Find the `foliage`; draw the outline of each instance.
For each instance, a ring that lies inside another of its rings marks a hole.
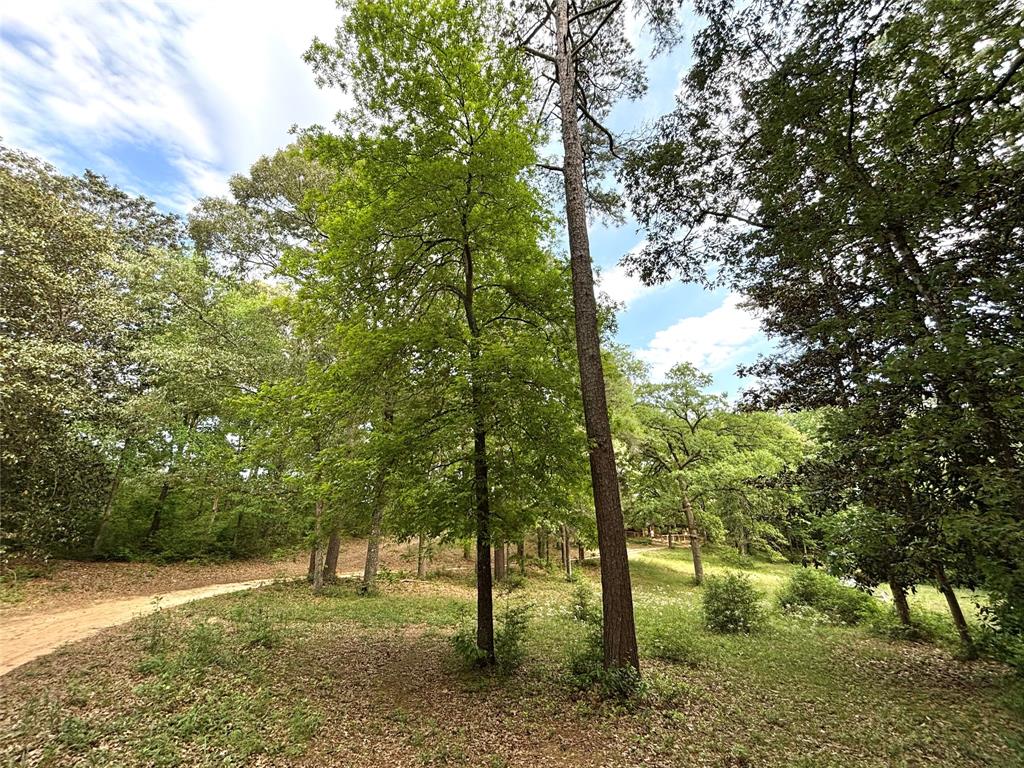
[[[847,624],[855,624],[870,620],[881,610],[878,601],[864,591],[843,585],[834,577],[811,568],[802,568],[793,573],[777,594],[778,604],[786,611],[793,611],[800,608],[808,608],[816,610],[836,623]]]
[[[781,0],[701,4],[709,22],[694,40],[694,61],[683,81],[674,111],[659,122],[657,136],[632,157],[624,176],[636,214],[648,228],[649,246],[630,261],[646,280],[675,274],[707,280],[709,266],[747,298],[778,343],[776,350],[748,369],[762,382],[746,399],[752,407],[828,408],[823,424],[823,453],[813,481],[827,510],[853,506],[884,517],[885,526],[854,516],[860,531],[880,527],[881,537],[848,549],[851,576],[859,569],[869,579],[917,581],[944,568],[956,584],[983,585],[1004,603],[1003,632],[1021,632],[1024,589],[1021,542],[1024,333],[1022,221],[1022,94],[1021,15],[1013,0],[792,3]]]
[[[724,574],[709,577],[703,587],[701,594],[701,608],[705,625],[712,631],[729,634],[758,632],[762,627],[765,619],[765,613],[762,605],[763,593],[755,587],[747,575],[727,570]]]

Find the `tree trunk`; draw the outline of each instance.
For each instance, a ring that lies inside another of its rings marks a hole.
[[[493,547],[493,558],[494,580],[499,582],[505,580],[507,570],[504,544],[498,544]]]
[[[562,526],[562,543],[564,567],[567,579],[572,579],[571,543],[571,539],[569,529],[564,523]]]
[[[422,533],[417,536],[417,579],[424,579],[426,574],[425,561],[425,547],[424,536]]]
[[[517,556],[519,571],[520,575],[525,576],[526,574],[525,551],[525,540],[520,539],[517,545]]]
[[[685,514],[687,525],[687,530],[691,549],[694,568],[694,580],[697,585],[701,585],[704,580],[704,575],[701,551],[700,539],[696,528],[694,516],[691,503],[687,494],[683,493],[682,497],[683,503],[683,509]]]
[[[121,481],[126,452],[128,447],[126,442],[120,453],[114,476],[112,479],[110,489],[101,515],[100,522],[92,547],[91,554],[93,558],[98,557],[103,539],[105,536],[109,523],[113,502]]]
[[[233,539],[232,552],[237,555],[241,528],[242,526],[244,512],[242,508],[240,508],[236,518],[236,524]]]
[[[338,580],[337,568],[340,551],[340,547],[341,541],[339,528],[336,524],[331,531],[326,551],[324,580],[328,583],[336,583]]]
[[[935,570],[935,576],[940,591],[945,598],[955,627],[961,642],[963,651],[967,658],[975,658],[977,653],[972,640],[967,622],[961,608],[957,597],[945,573],[944,567],[940,563]]]
[[[477,593],[477,645],[484,655],[484,661],[489,665],[495,663],[492,583],[490,550],[491,546],[488,471],[486,452],[486,434],[482,427],[482,418],[477,418],[478,423],[474,430],[474,481],[476,508],[476,546],[477,550],[476,571]]]
[[[311,585],[314,581],[314,576],[316,569],[318,551],[318,547],[315,543],[311,548],[309,557],[307,575],[307,582]]]
[[[169,483],[166,479],[162,485],[158,499],[146,537],[147,541],[153,539],[160,529],[162,521],[162,513],[165,501],[169,494]]]
[[[673,548],[673,533],[672,528],[669,528],[668,533],[668,548],[671,549]]]
[[[582,142],[577,116],[575,68],[569,41],[569,0],[556,0],[556,73],[559,91],[563,152],[563,173],[575,320],[576,341],[598,534],[602,587],[604,666],[609,667],[632,667],[639,671],[639,663],[625,532],[606,398],[587,224]]]
[[[362,583],[363,592],[372,592],[375,588],[375,582],[379,566],[380,556],[379,557],[383,515],[382,484],[378,489],[371,518],[371,523],[367,545],[367,550]]]
[[[906,589],[903,584],[893,579],[889,579],[889,585],[892,593],[895,609],[901,624],[908,628],[911,624],[910,612]]]
[[[212,536],[214,527],[219,511],[220,492],[214,494],[212,505],[211,512],[208,522],[206,534],[206,538],[209,540]]]
[[[578,543],[578,562],[582,564],[585,560],[586,556],[585,547],[583,543]]]
[[[472,540],[468,538],[463,540],[463,559],[467,561],[472,560]]]
[[[313,558],[313,573],[312,586],[314,594],[319,594],[322,590],[324,583],[324,570],[326,559],[326,548],[322,539],[322,522],[324,503],[322,499],[316,501]]]

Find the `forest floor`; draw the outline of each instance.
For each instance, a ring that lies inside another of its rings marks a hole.
[[[837,626],[772,610],[768,627],[751,636],[718,636],[703,630],[687,550],[634,552],[632,563],[638,631],[646,683],[640,695],[628,701],[605,700],[579,688],[572,666],[586,646],[587,629],[572,617],[575,585],[536,566],[524,582],[514,579],[496,595],[498,618],[515,606],[530,606],[524,663],[513,675],[485,674],[467,669],[453,650],[451,636],[473,616],[472,574],[443,564],[459,560],[455,551],[440,559],[442,570],[421,581],[386,571],[377,596],[359,596],[354,581],[329,588],[316,598],[302,582],[280,583],[162,610],[39,658],[0,678],[0,765],[229,766],[651,766],[1018,766],[1024,759],[1024,684],[994,661],[961,662],[945,645],[891,641],[860,627]],[[769,596],[795,567],[755,561],[741,566]],[[923,589],[913,603],[919,615],[939,604]],[[730,559],[711,551],[706,569],[721,572]],[[578,581],[597,586],[596,566],[582,568]]]
[[[91,637],[103,629],[121,624],[155,611],[214,596],[266,586],[277,581],[301,578],[306,572],[306,553],[296,553],[288,559],[235,561],[226,563],[185,563],[163,564],[145,563],[53,561],[44,563],[22,562],[7,571],[11,576],[4,583],[6,599],[0,603],[0,676],[67,643]],[[348,540],[339,553],[339,575],[354,576],[365,557],[366,541]],[[382,563],[387,568],[400,568],[416,555],[413,546],[388,542],[382,546]]]

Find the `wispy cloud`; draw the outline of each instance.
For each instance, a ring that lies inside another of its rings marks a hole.
[[[61,165],[84,161],[101,165],[95,169],[113,174],[128,169],[134,178],[116,180],[160,198],[173,207],[184,208],[199,195],[222,192],[229,174],[245,169],[257,157],[287,143],[289,126],[328,121],[343,103],[340,94],[318,91],[301,55],[314,35],[330,37],[339,17],[331,0],[284,3],[188,0],[171,4],[146,0],[106,3],[49,2],[39,0],[4,7],[0,31],[0,134],[9,143],[34,151]],[[159,165],[164,172],[157,179],[146,165]],[[120,159],[128,147],[136,163]]]
[[[627,308],[638,299],[659,290],[663,285],[646,285],[636,276],[629,274],[624,266],[620,262],[611,267],[601,269],[597,278],[597,289],[610,300]],[[644,240],[636,244],[628,253],[632,254],[638,252],[646,246],[648,241]]]
[[[765,340],[756,315],[741,306],[742,298],[737,293],[730,293],[720,306],[703,315],[683,318],[672,325],[657,332],[648,344],[637,351],[639,356],[651,366],[651,374],[656,380],[662,379],[674,364],[685,361],[708,373],[720,372],[739,361],[743,357],[754,352]]]

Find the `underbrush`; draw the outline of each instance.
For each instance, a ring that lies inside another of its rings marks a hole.
[[[723,633],[749,633],[761,630],[765,626],[766,616],[762,607],[763,593],[755,587],[747,575],[733,572],[727,572],[721,575],[709,576],[701,589],[701,606],[705,625],[712,631]]]
[[[855,588],[842,585],[834,576],[807,568],[801,568],[793,573],[777,594],[777,601],[784,612],[800,614],[815,612],[836,624],[856,625],[870,620],[882,613],[882,608],[877,600],[867,593]]]

